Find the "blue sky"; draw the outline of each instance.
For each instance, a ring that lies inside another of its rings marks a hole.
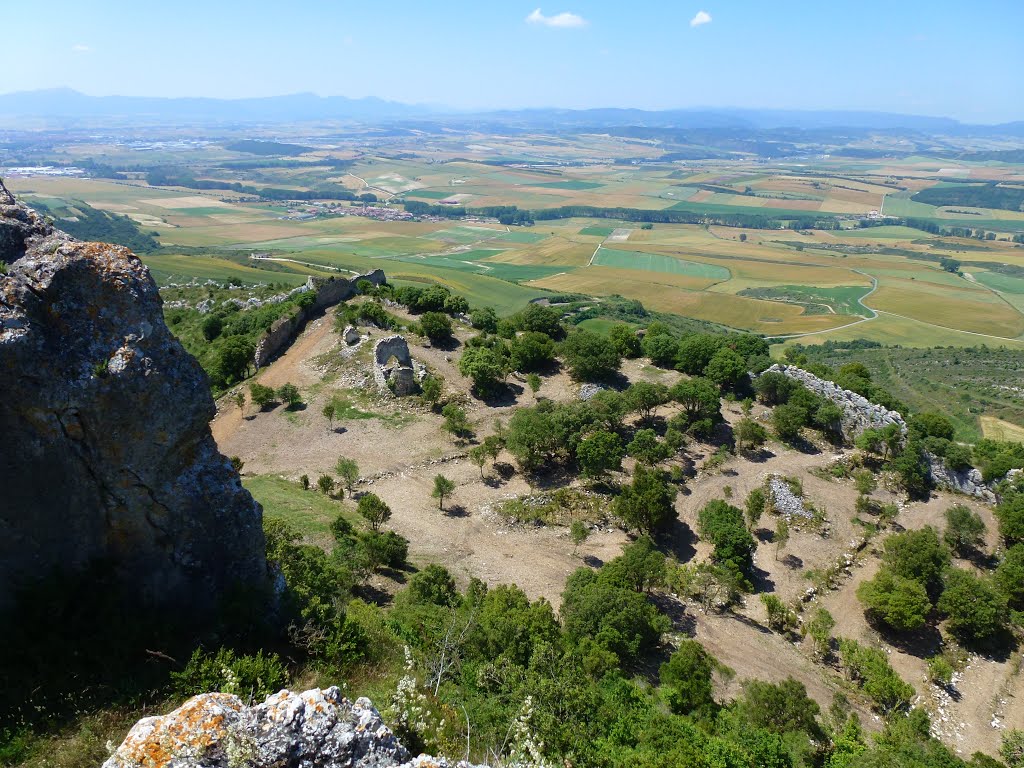
[[[436,0],[164,0],[51,0],[44,4],[4,3],[4,75],[0,91],[68,86],[89,94],[239,97],[311,91],[325,95],[365,96],[474,109],[535,106],[673,108],[723,106],[812,109],[866,109],[949,116],[980,123],[1024,119],[1024,0],[886,0],[671,0],[542,0]]]

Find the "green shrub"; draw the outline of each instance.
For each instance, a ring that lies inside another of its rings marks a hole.
[[[212,653],[208,653],[199,648],[195,650],[183,670],[171,672],[172,689],[177,696],[187,697],[209,692],[220,692],[234,694],[246,700],[262,700],[287,685],[288,677],[285,665],[277,655],[272,653],[265,655],[260,650],[254,655],[236,655],[232,649],[223,647]]]
[[[843,663],[852,679],[857,682],[880,710],[885,713],[907,709],[915,694],[913,687],[901,679],[892,668],[884,651],[862,646],[854,640],[840,639],[839,644]]]
[[[907,631],[919,629],[924,625],[932,607],[926,589],[920,582],[902,577],[883,567],[873,579],[864,582],[857,588],[857,596],[866,607],[870,615],[887,626],[898,631]]]

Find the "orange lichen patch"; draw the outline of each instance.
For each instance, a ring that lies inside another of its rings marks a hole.
[[[138,723],[118,750],[117,755],[121,760],[142,768],[165,768],[176,758],[201,756],[224,739],[235,714],[242,709],[241,701],[235,696],[218,693],[212,693],[192,698],[179,708],[164,716],[149,718]]]

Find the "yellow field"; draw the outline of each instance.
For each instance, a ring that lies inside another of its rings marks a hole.
[[[891,315],[881,314],[876,318],[833,330],[788,340],[785,344],[772,346],[772,355],[781,355],[786,346],[793,344],[819,344],[828,340],[847,341],[858,339],[869,339],[883,344],[919,348],[942,346],[976,346],[983,343],[993,347],[1003,346],[1008,348],[1024,350],[1024,341],[1008,341],[989,336],[976,335],[959,331],[938,328],[912,319]]]
[[[587,265],[597,245],[576,243],[558,238],[554,238],[539,244],[530,246],[528,250],[524,249],[509,250],[491,257],[489,261],[518,264],[545,265],[563,265],[573,267]]]
[[[1013,338],[1024,334],[1024,315],[1013,308],[1004,304],[991,294],[978,293],[968,299],[965,293],[951,290],[944,294],[940,291],[888,286],[884,285],[867,299],[866,303],[874,309],[912,318],[926,323],[978,333]]]
[[[534,286],[556,291],[571,291],[597,296],[619,295],[640,300],[649,308],[722,324],[728,326],[767,334],[809,332],[832,328],[850,320],[834,315],[804,315],[802,308],[793,305],[688,289],[680,285],[688,281],[707,284],[707,280],[682,276],[599,267],[589,267],[569,273],[556,275],[529,283]]]
[[[1024,427],[990,416],[981,415],[979,420],[984,438],[1003,441],[1024,442]]]

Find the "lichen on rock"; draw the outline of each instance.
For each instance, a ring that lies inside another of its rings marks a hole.
[[[444,759],[421,755],[413,760],[368,699],[360,698],[353,702],[342,696],[337,686],[298,693],[283,689],[260,704],[246,707],[237,696],[211,692],[194,697],[167,715],[145,718],[137,723],[102,768],[322,768],[428,768],[457,768]],[[462,762],[456,765],[471,768]]]

